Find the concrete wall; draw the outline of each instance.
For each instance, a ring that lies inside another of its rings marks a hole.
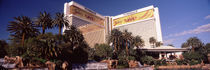
[[[103,29],[98,30],[94,31],[84,34],[83,35],[85,39],[85,40],[92,49],[96,43],[100,44],[105,43],[105,30]]]
[[[69,25],[73,25],[77,27],[78,29],[83,28],[81,31],[84,37],[86,42],[87,42],[89,46],[93,48],[96,43],[101,44],[101,43],[105,43],[105,29],[102,28],[98,29],[100,28],[94,29],[91,27],[95,26],[98,26],[93,24],[92,23],[79,18],[73,15],[69,15],[68,17],[69,23]],[[63,30],[64,31],[69,28],[64,27]],[[90,30],[89,31],[90,28],[92,29]],[[90,25],[92,26],[89,26]]]
[[[121,31],[125,30],[126,28],[130,33],[131,31],[133,36],[137,36],[137,35],[141,36],[145,43],[145,47],[150,47],[151,46],[149,42],[149,38],[151,37],[155,37],[153,38],[157,39],[157,31],[156,30],[155,19],[154,18],[152,19],[147,20],[139,22],[138,22],[131,24],[126,25],[124,26],[116,27],[116,29],[119,29]]]

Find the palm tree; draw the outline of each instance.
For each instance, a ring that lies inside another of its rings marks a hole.
[[[46,59],[55,59],[61,52],[60,48],[60,44],[58,42],[57,36],[59,35],[54,35],[51,33],[45,33],[47,34],[42,34],[38,36],[35,38],[30,38],[25,41],[26,42],[25,46],[27,47],[27,50],[25,51],[27,56],[30,57],[40,57]]]
[[[130,47],[131,45],[131,43],[133,39],[132,37],[132,33],[127,31],[128,30],[124,30],[123,34],[123,38],[125,42],[126,49],[127,57],[129,54],[128,45],[128,43]]]
[[[205,46],[206,49],[209,54],[210,52],[210,43],[207,43]]]
[[[11,32],[9,33],[15,33],[11,35],[17,38],[21,38],[22,39],[21,43],[22,41],[22,46],[24,46],[24,42],[25,38],[33,37],[38,35],[39,34],[39,30],[35,28],[35,26],[36,25],[32,24],[32,22],[29,17],[25,16],[17,16],[19,17],[14,17],[15,21],[11,21],[9,25],[8,24],[8,29],[7,30]]]
[[[192,52],[196,51],[195,50],[195,48],[201,47],[202,43],[203,42],[199,41],[201,40],[196,37],[191,37],[187,40],[186,44],[189,45],[186,47],[191,47],[192,48]]]
[[[185,42],[183,43],[182,43],[181,47],[183,48],[187,48],[188,46],[186,42]]]
[[[65,33],[64,37],[66,38],[63,38],[65,42],[69,42],[70,43],[72,48],[74,48],[79,47],[85,43],[85,42],[84,38],[82,34],[79,30],[80,29],[78,29],[74,26],[70,25],[72,26],[69,26],[69,30],[65,30],[64,33]],[[84,45],[84,47],[85,47],[85,46]]]
[[[47,56],[48,60],[49,59],[53,57],[57,57],[59,52],[60,52],[58,46],[58,42],[57,44],[58,39],[56,42],[56,39],[54,35],[49,33],[45,35],[47,36],[40,39],[40,42],[41,40],[44,44],[43,45],[45,46],[42,46],[42,50],[44,54],[44,55],[41,56]]]
[[[156,39],[154,37],[150,37],[149,40],[150,43],[153,44],[153,49],[155,47]]]
[[[144,42],[142,38],[140,36],[136,36],[133,41],[135,46],[138,48],[143,47],[144,46]]]
[[[61,29],[63,26],[67,26],[68,28],[68,25],[69,27],[68,22],[66,18],[64,18],[64,14],[62,13],[56,13],[56,16],[54,20],[54,25],[59,28],[59,36],[61,36]]]
[[[110,39],[108,41],[110,45],[111,42],[114,46],[115,53],[119,48],[120,50],[120,42],[122,38],[122,32],[117,29],[113,29],[111,32],[111,34],[108,39]],[[117,48],[117,46],[118,46],[118,47]]]
[[[52,24],[52,19],[50,14],[45,12],[45,10],[42,14],[40,11],[40,15],[39,15],[37,20],[35,21],[37,26],[42,27],[42,34],[46,33],[45,32],[45,29],[48,29],[53,27]]]
[[[164,44],[160,42],[157,42],[155,43],[156,47],[159,47]]]
[[[86,51],[84,50],[87,50],[88,46],[84,39],[84,38],[82,34],[79,29],[78,29],[74,26],[71,25],[71,27],[70,25],[68,29],[70,30],[66,30],[65,29],[64,34],[65,32],[63,40],[71,46],[65,47],[67,48],[63,51],[66,51],[71,52],[72,50],[72,54],[70,54],[71,60],[69,60],[73,63],[82,63],[87,62],[88,56]],[[64,54],[66,54],[65,52]]]
[[[107,44],[96,44],[94,47],[95,51],[95,55],[98,56],[102,58],[109,59],[107,58],[111,57],[112,52],[112,48]]]
[[[168,46],[176,47],[173,45],[173,44],[168,44]]]

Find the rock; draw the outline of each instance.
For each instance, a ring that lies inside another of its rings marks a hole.
[[[49,70],[55,70],[55,68],[56,64],[50,61],[48,61],[45,63]]]

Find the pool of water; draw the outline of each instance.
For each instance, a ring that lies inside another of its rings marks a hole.
[[[208,70],[208,69],[196,68],[184,68],[174,69],[170,69],[164,68],[166,69],[154,69],[157,70]]]

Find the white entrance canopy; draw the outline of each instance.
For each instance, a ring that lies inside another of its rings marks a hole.
[[[162,46],[153,48],[147,47],[138,48],[144,51],[153,52],[182,52],[190,50],[187,48],[177,48],[170,46]]]

